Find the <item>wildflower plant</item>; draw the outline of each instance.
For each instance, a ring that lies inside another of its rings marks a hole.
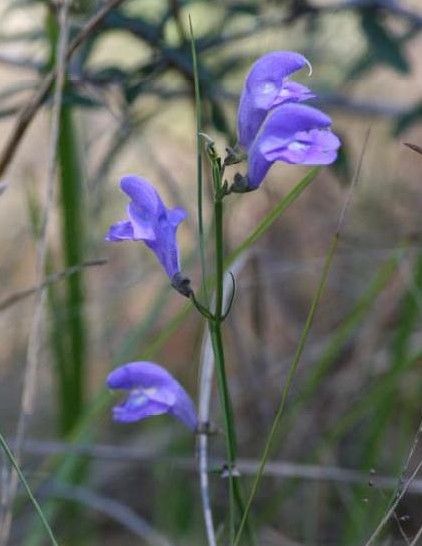
[[[121,188],[131,200],[126,211],[127,218],[112,225],[106,236],[107,241],[142,241],[156,256],[174,288],[189,299],[207,322],[211,338],[224,426],[227,460],[225,466],[228,485],[227,536],[229,545],[238,546],[244,530],[250,543],[255,540],[247,517],[256,491],[277,422],[274,423],[254,486],[245,505],[236,467],[237,452],[236,431],[228,382],[222,333],[222,326],[233,302],[234,284],[228,307],[224,308],[223,278],[227,261],[223,251],[224,231],[223,215],[225,200],[237,198],[230,194],[248,192],[259,189],[274,161],[304,165],[327,165],[335,161],[340,144],[338,137],[331,131],[331,120],[325,113],[303,103],[316,95],[307,87],[289,79],[298,71],[311,65],[302,54],[288,51],[269,52],[254,63],[246,78],[241,95],[237,118],[238,143],[222,158],[210,137],[201,133],[199,89],[194,42],[192,37],[192,49],[195,73],[197,111],[198,173],[198,203],[199,237],[203,285],[201,290],[194,290],[190,280],[182,273],[176,236],[177,228],[186,217],[186,211],[179,207],[167,208],[154,187],[144,179],[132,175],[123,177],[120,183]],[[177,380],[160,365],[150,362],[133,362],[119,367],[108,376],[108,388],[128,391],[128,397],[113,409],[114,420],[121,422],[132,422],[162,414],[173,416],[198,434],[205,434],[209,423],[198,423],[193,401]],[[214,276],[208,277],[204,250],[205,244],[202,215],[202,178],[200,150],[204,147],[212,172],[214,244]],[[226,178],[226,165],[239,164],[246,158],[246,169],[236,173],[232,180]],[[285,206],[289,205],[312,178],[308,176],[286,200]],[[215,538],[207,525],[207,538],[210,545],[216,544]],[[212,305],[208,303],[207,293],[210,288],[215,291]]]

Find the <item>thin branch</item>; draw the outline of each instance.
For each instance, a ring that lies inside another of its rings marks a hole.
[[[422,537],[422,526],[421,526],[418,531],[417,533],[410,544],[410,546],[417,546],[418,543],[420,538]]]
[[[412,445],[410,449],[404,465],[400,480],[399,487],[400,489],[400,485],[405,482],[404,477],[407,472],[414,454],[419,443],[422,439],[422,421],[421,421],[418,428],[412,443]]]
[[[199,390],[198,411],[199,423],[205,428],[209,424],[210,416],[210,405],[211,395],[214,373],[213,353],[210,335],[207,328],[203,340],[200,359],[200,383]],[[202,507],[208,543],[209,546],[217,546],[216,535],[213,520],[210,498],[208,468],[209,468],[208,453],[208,433],[199,434],[197,443],[198,461]]]
[[[268,30],[272,28],[280,28],[281,26],[290,25],[296,20],[305,15],[322,15],[330,13],[337,13],[343,11],[349,11],[365,7],[375,7],[383,10],[387,13],[406,20],[416,29],[422,27],[422,15],[409,9],[402,7],[399,3],[393,0],[347,0],[349,1],[338,2],[326,5],[317,5],[301,3],[301,5],[293,3],[293,7],[290,12],[278,17],[274,15],[267,17],[254,18],[252,25],[244,29],[225,34],[219,33],[202,39],[198,41],[198,50],[199,52],[217,47],[245,39],[250,39],[251,35]]]
[[[156,530],[144,519],[137,514],[129,507],[122,503],[110,498],[96,493],[85,487],[79,486],[70,486],[62,484],[53,484],[43,490],[50,496],[77,502],[106,515],[152,546],[172,546],[172,543],[164,536]]]
[[[356,170],[351,182],[347,195],[342,208],[340,212],[338,222],[337,229],[337,233],[340,233],[342,230],[346,215],[350,206],[351,200],[354,193],[355,188],[359,180],[361,173],[363,162],[364,157],[367,150],[367,146],[369,139],[371,130],[371,126],[369,126],[366,131]]]
[[[397,478],[393,476],[378,475],[374,477],[365,472],[342,467],[308,464],[303,464],[286,461],[269,461],[263,474],[268,478],[299,479],[313,481],[324,481],[345,484],[353,484],[370,485],[372,489],[389,490],[395,490],[397,486]],[[108,461],[118,463],[147,463],[157,459],[157,453],[150,450],[143,451],[138,447],[125,447],[103,444],[78,444],[56,440],[39,440],[27,438],[23,447],[23,451],[34,456],[49,456],[65,454],[77,455],[103,461]],[[160,456],[160,461],[167,462],[176,468],[190,470],[194,470],[196,463],[191,457],[182,457]],[[248,458],[239,458],[236,467],[242,475],[252,476],[256,474],[259,463],[256,459]],[[408,492],[417,495],[422,495],[422,479],[413,479],[407,487]],[[221,468],[225,460],[214,458],[208,458],[207,468]],[[7,443],[13,448],[15,441],[9,438]]]
[[[42,285],[46,263],[48,247],[48,229],[53,200],[57,148],[60,128],[60,116],[65,79],[66,61],[66,50],[69,33],[69,24],[68,20],[70,0],[63,0],[59,15],[59,34],[56,57],[56,79],[51,122],[51,134],[47,167],[47,178],[43,220],[40,231],[37,249],[36,276],[38,285]],[[25,367],[20,412],[17,429],[17,439],[15,449],[16,465],[20,464],[22,448],[29,419],[33,412],[39,357],[41,342],[46,293],[45,289],[41,289],[37,294],[34,313],[30,328]],[[8,490],[3,507],[0,529],[0,544],[6,546],[10,533],[12,521],[12,506],[17,490],[19,474],[14,467],[11,472]]]
[[[36,93],[23,108],[0,156],[0,177],[4,174],[11,161],[13,158],[19,144],[36,113],[47,97],[57,76],[57,66],[45,77]],[[86,24],[69,44],[64,57],[65,62],[69,61],[75,51],[91,34],[95,32],[106,16],[109,12],[121,4],[125,0],[109,0]]]
[[[49,286],[81,271],[85,268],[101,266],[107,263],[107,259],[99,259],[97,260],[88,261],[78,265],[72,266],[61,271],[52,274],[45,278],[45,280],[39,285],[18,291],[8,296],[0,301],[0,312],[30,296],[33,295]]]
[[[58,546],[57,542],[51,528],[48,523],[40,506],[33,494],[30,487],[17,462],[2,434],[0,432],[0,446],[5,456],[11,464],[19,479],[34,507],[48,535],[53,546]]]
[[[407,8],[403,7],[399,1],[395,0],[348,0],[322,6],[310,6],[310,10],[321,13],[339,12],[340,11],[348,10],[348,11],[361,8],[372,8],[381,9],[387,13],[406,20],[417,28],[422,27],[422,15],[419,13]]]
[[[2,64],[16,68],[21,68],[30,69],[39,72],[44,69],[44,64],[36,61],[31,58],[25,58],[19,57],[2,52],[0,55],[0,64]]]
[[[381,521],[371,536],[365,544],[365,546],[369,546],[372,545],[379,534],[395,511],[399,503],[404,496],[408,490],[412,482],[417,475],[419,471],[422,467],[422,460],[420,462],[404,485],[399,494],[396,498],[394,502],[386,513],[383,517]],[[411,543],[414,544],[414,542]]]
[[[421,155],[422,155],[422,147],[419,146],[413,143],[409,143],[407,142],[403,144],[408,147],[410,149]]]

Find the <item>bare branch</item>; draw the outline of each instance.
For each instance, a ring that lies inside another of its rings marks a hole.
[[[55,77],[56,81],[51,120],[51,134],[47,166],[47,181],[42,223],[37,248],[36,274],[38,286],[42,284],[46,263],[48,247],[48,229],[53,203],[53,199],[57,149],[60,127],[60,116],[66,67],[66,51],[69,33],[69,26],[68,19],[70,0],[64,0],[59,13],[59,22],[60,32],[57,45]],[[22,450],[28,422],[33,412],[42,333],[46,293],[45,289],[41,289],[37,294],[34,313],[31,323],[28,342],[21,401],[21,408],[17,428],[17,438],[14,455],[18,466],[20,463]],[[12,506],[17,491],[18,481],[18,474],[14,467],[11,471],[7,492],[3,498],[2,517],[0,528],[0,544],[6,546],[10,533],[12,521]]]
[[[4,174],[12,159],[22,138],[36,113],[47,97],[54,82],[57,76],[57,68],[55,68],[45,77],[36,93],[23,108],[0,156],[0,177]],[[77,35],[70,43],[65,54],[65,61],[68,62],[75,51],[88,36],[95,32],[106,16],[110,12],[125,0],[109,0],[86,24]]]
[[[410,544],[410,546],[417,546],[418,543],[420,538],[422,537],[422,526],[421,526],[418,531],[417,533]]]
[[[131,508],[120,502],[102,495],[96,493],[85,487],[79,486],[71,486],[60,484],[54,484],[49,486],[44,490],[48,495],[77,502],[106,515],[117,522],[137,536],[141,538],[152,546],[172,546],[170,541],[155,529],[144,519],[134,512]]]
[[[345,484],[366,484],[374,489],[393,490],[397,488],[397,478],[393,476],[378,475],[374,477],[363,471],[343,467],[296,463],[288,461],[272,461],[267,464],[264,474],[270,478],[287,478],[314,481],[324,481]],[[71,454],[101,460],[120,462],[147,463],[157,459],[157,453],[145,448],[144,452],[140,447],[125,447],[103,444],[78,444],[56,440],[47,441],[28,438],[25,442],[23,450],[30,454],[44,457],[63,454]],[[177,468],[194,471],[196,463],[192,458],[160,456],[160,461],[167,461]],[[237,461],[236,466],[240,473],[249,476],[255,474],[259,463],[256,459],[242,458]],[[410,493],[422,496],[422,479],[415,479],[417,475],[413,475],[411,482],[406,482],[406,490]],[[224,460],[212,458],[208,462],[208,467],[222,467]],[[15,440],[8,438],[8,445],[14,446]]]
[[[399,503],[409,489],[411,484],[416,477],[418,473],[422,467],[422,461],[419,463],[402,488],[392,504],[371,536],[365,544],[365,546],[369,546],[372,545],[379,534],[395,511]],[[411,543],[414,544],[414,542]]]
[[[88,261],[78,265],[72,266],[61,271],[49,275],[41,284],[25,289],[21,290],[10,295],[0,301],[0,312],[30,296],[46,288],[47,287],[81,271],[85,268],[101,266],[107,263],[107,259],[100,259],[96,260]]]

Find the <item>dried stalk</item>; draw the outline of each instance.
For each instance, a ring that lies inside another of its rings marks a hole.
[[[66,51],[69,33],[69,24],[68,19],[70,0],[64,0],[59,11],[59,38],[56,57],[56,68],[53,72],[56,82],[53,100],[51,123],[51,136],[48,154],[46,191],[42,223],[37,246],[36,277],[38,286],[43,284],[48,248],[48,228],[53,202],[54,186],[57,150],[60,126],[60,116],[66,66]],[[30,328],[27,352],[20,412],[17,429],[17,437],[14,454],[17,464],[20,464],[24,440],[28,422],[33,412],[42,333],[42,325],[44,316],[46,293],[46,289],[42,288],[37,294],[34,313]],[[17,492],[18,476],[16,470],[12,469],[4,500],[0,530],[0,546],[6,546],[10,535],[12,520],[12,505]]]
[[[2,177],[14,156],[19,144],[32,120],[40,107],[46,99],[50,90],[58,76],[58,65],[47,75],[46,75],[38,90],[23,108],[0,156],[0,177]],[[86,24],[70,43],[65,51],[64,60],[67,63],[75,51],[81,44],[85,40],[95,31],[109,12],[123,2],[123,0],[109,0]],[[69,0],[66,0],[62,3],[66,4]]]

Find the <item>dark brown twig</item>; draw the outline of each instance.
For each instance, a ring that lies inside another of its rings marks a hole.
[[[417,153],[421,155],[422,155],[422,147],[419,146],[415,144],[411,143],[404,143],[405,147],[406,146]]]
[[[93,267],[105,265],[108,261],[105,259],[94,260],[85,262],[54,273],[50,275],[39,285],[18,291],[8,296],[1,301],[0,302],[0,312],[28,297],[65,278],[75,274],[88,267]]]
[[[53,69],[44,78],[38,90],[23,108],[0,156],[0,177],[4,174],[12,159],[23,136],[36,113],[47,97],[50,90],[57,76],[57,70]],[[87,37],[95,31],[109,12],[121,4],[124,0],[109,0],[86,24],[70,43],[66,51],[65,60],[67,63],[75,51]]]

